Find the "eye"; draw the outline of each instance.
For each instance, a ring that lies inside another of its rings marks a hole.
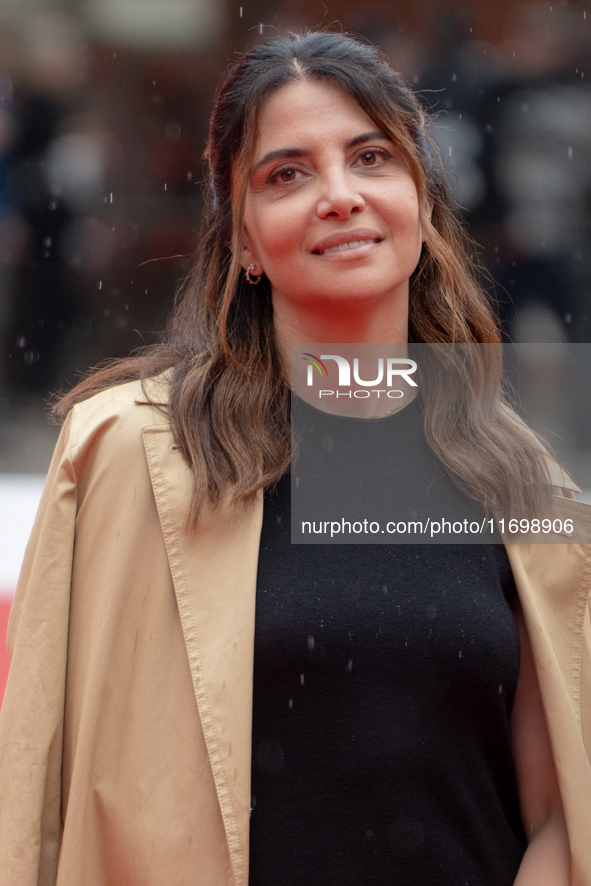
[[[269,182],[273,183],[278,182],[288,184],[297,180],[297,178],[301,171],[291,166],[285,166],[275,171],[269,178]]]
[[[358,155],[357,161],[361,166],[368,167],[376,167],[382,165],[391,156],[388,152],[382,149],[374,148],[362,150],[362,154]]]

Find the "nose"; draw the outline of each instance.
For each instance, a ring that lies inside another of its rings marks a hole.
[[[333,169],[323,178],[321,191],[317,206],[317,214],[319,218],[347,219],[353,214],[362,211],[366,204],[364,199],[357,189],[358,181],[344,169]]]

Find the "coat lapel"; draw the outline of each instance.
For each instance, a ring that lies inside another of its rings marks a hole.
[[[192,674],[195,693],[225,827],[237,886],[246,886],[248,875],[248,837],[250,794],[252,708],[252,687],[256,577],[262,516],[262,494],[252,506],[232,512],[227,506],[205,510],[198,533],[188,533],[186,523],[192,487],[192,475],[175,446],[168,426],[144,428],[143,435],[151,479],[164,537]]]

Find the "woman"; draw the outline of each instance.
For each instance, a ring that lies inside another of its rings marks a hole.
[[[315,877],[327,882],[591,884],[587,828],[591,816],[589,680],[587,545],[507,546],[520,604],[503,547],[308,547],[289,544],[289,352],[292,342],[498,342],[492,312],[470,275],[463,237],[425,133],[425,122],[415,99],[374,50],[339,34],[316,33],[274,40],[245,56],[230,73],[217,100],[210,132],[211,204],[196,269],[164,345],[90,376],[57,407],[67,414],[26,558],[10,624],[11,671],[1,720],[0,884],[289,884]],[[549,474],[562,516],[586,514],[585,506],[569,500],[576,488],[501,405],[498,367],[494,354],[474,363],[470,406],[476,411],[468,429],[442,403],[437,378],[397,415],[378,399],[365,413],[378,434],[402,419],[422,447],[421,411],[435,470],[454,480],[453,489],[485,510],[493,497],[514,513],[536,507],[532,482]],[[304,415],[320,421],[318,410],[298,400]]]

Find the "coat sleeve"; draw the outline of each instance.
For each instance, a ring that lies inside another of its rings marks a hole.
[[[70,453],[76,417],[71,412],[60,435],[27,549],[11,612],[8,631],[8,647],[11,665],[0,721],[0,886],[48,886],[55,884],[61,831],[61,774],[70,587],[77,503],[76,479]]]

